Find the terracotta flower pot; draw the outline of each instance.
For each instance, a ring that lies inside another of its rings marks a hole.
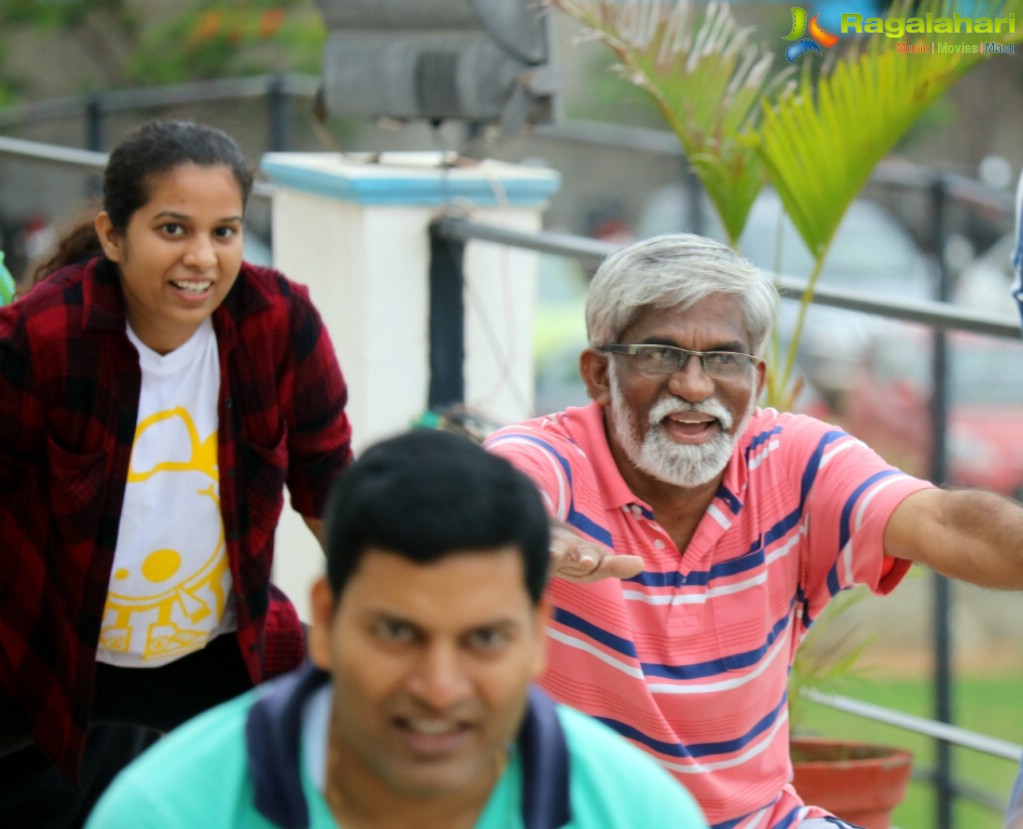
[[[904,797],[913,761],[912,754],[903,749],[866,743],[830,740],[821,738],[792,738],[790,745],[794,774],[794,786],[804,802],[827,809],[844,820],[869,829],[890,829],[892,811]]]

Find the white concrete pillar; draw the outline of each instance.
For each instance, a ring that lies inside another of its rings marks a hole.
[[[263,156],[262,168],[273,185],[273,264],[293,280],[307,285],[333,341],[349,390],[349,408],[355,452],[380,439],[407,429],[428,407],[429,223],[446,211],[493,225],[526,232],[542,229],[542,212],[561,180],[555,171],[487,161],[444,167],[439,153],[397,153],[357,157],[328,153],[274,153]],[[468,410],[502,424],[530,417],[533,399],[532,314],[535,300],[538,254],[520,249],[473,240],[467,245],[465,261],[465,397]],[[277,533],[274,578],[308,619],[308,583],[322,571],[322,555],[298,516],[286,509]]]

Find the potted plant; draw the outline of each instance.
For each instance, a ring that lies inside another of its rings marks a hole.
[[[940,52],[915,61],[900,51],[895,39],[879,35],[848,41],[829,55],[826,68],[804,61],[798,71],[790,66],[777,72],[771,67],[783,48],[768,51],[751,40],[751,29],[739,28],[727,4],[695,5],[681,0],[547,0],[547,4],[581,23],[585,34],[609,46],[619,62],[618,71],[648,93],[678,139],[720,218],[731,244],[737,247],[753,202],[766,183],[772,185],[814,261],[786,353],[782,353],[777,335],[770,354],[765,404],[789,410],[800,390],[794,371],[803,325],[827,254],[841,219],[874,170],[923,112],[986,54],[960,51]],[[808,790],[810,783],[796,762],[796,787],[809,802],[817,802],[872,829],[887,828],[889,806],[870,805],[867,813],[854,813],[854,806]],[[838,661],[826,659],[811,672],[801,651],[793,666],[789,705],[798,704],[800,683],[848,673],[858,650]],[[888,11],[891,17],[949,16],[955,12],[955,2],[924,0],[914,5],[904,0]],[[885,771],[897,766],[894,796],[900,799],[909,773],[908,756],[885,748],[878,764]],[[826,765],[844,772],[857,763],[849,755],[866,753],[863,746],[848,746],[845,757]],[[839,786],[868,798],[882,787],[876,780],[867,785],[843,783]],[[1023,10],[1022,0],[1009,0],[998,8],[1000,16]],[[924,35],[906,33],[901,43],[923,43]],[[1016,34],[983,37],[1009,42]]]
[[[868,595],[863,587],[837,596],[825,614],[819,619],[804,642],[790,672],[789,693],[790,754],[793,767],[793,785],[805,801],[820,806],[865,829],[890,829],[892,812],[905,796],[914,758],[908,750],[896,746],[825,737],[808,730],[805,724],[806,690],[839,693],[867,677],[860,658],[872,641],[864,637],[854,640],[836,634],[831,628],[842,614]]]

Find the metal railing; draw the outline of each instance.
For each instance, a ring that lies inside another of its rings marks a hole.
[[[998,337],[1021,339],[1019,319],[1010,315],[999,315],[964,308],[936,300],[880,300],[861,293],[817,285],[813,301],[818,304],[881,315],[903,321],[921,323],[940,330],[957,330]],[[450,238],[463,241],[475,239],[573,258],[590,267],[594,267],[620,246],[611,243],[567,234],[546,232],[532,233],[517,231],[468,220],[453,214],[440,218],[438,225],[442,233]],[[775,281],[782,296],[799,299],[807,286],[807,282],[779,275]]]
[[[313,98],[320,85],[319,77],[294,73],[279,73],[201,81],[158,87],[105,90],[90,94],[15,105],[0,110],[0,130],[54,120],[81,117],[84,125],[85,143],[88,149],[99,151],[105,147],[107,117],[112,113],[164,108],[220,101],[235,101],[246,98],[267,100],[267,145],[270,150],[287,150],[290,142],[291,118],[288,103],[292,97]]]
[[[810,688],[803,688],[800,693],[801,697],[819,705],[934,739],[939,745],[954,746],[975,751],[1018,764],[1023,758],[1023,745],[973,731],[941,721],[921,717],[841,695],[824,693]],[[963,797],[1001,815],[1006,810],[1006,795],[1001,792],[996,793],[984,788],[963,782],[952,776],[945,782],[940,779],[940,766],[930,769],[914,766],[913,780],[923,780],[935,786],[946,785],[951,797]]]

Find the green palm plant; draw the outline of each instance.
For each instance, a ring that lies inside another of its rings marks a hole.
[[[658,0],[633,0],[623,3],[612,0],[547,0],[553,6],[583,24],[585,36],[596,38],[614,51],[620,73],[650,95],[671,129],[675,132],[718,213],[732,245],[737,244],[752,204],[764,183],[763,163],[755,146],[744,137],[755,130],[760,116],[762,98],[789,73],[771,74],[773,55],[751,40],[752,28],[739,29],[728,6],[713,3],[696,12],[688,3],[669,4]]]
[[[751,29],[740,28],[726,5],[710,4],[702,15],[695,14],[687,0],[547,0],[548,4],[581,23],[587,34],[611,47],[626,78],[649,93],[677,136],[721,219],[731,243],[737,248],[752,202],[767,181],[777,190],[783,206],[815,260],[786,355],[781,355],[777,339],[768,357],[770,368],[765,398],[768,405],[790,409],[799,390],[792,377],[804,321],[833,237],[847,209],[865,185],[877,164],[889,153],[923,112],[985,54],[953,52],[912,56],[899,53],[896,39],[877,34],[852,43],[816,75],[807,61],[799,78],[793,80],[790,67],[772,71],[772,54],[750,40]],[[889,16],[952,16],[955,0],[902,0]],[[996,3],[999,17],[1023,10],[1023,0]],[[983,36],[1003,44],[1023,36],[1023,32]],[[905,34],[902,43],[921,39],[925,36]]]
[[[889,153],[923,113],[971,68],[985,58],[982,53],[950,52],[910,56],[899,52],[896,39],[876,35],[856,43],[815,80],[806,64],[798,84],[784,89],[775,101],[764,101],[760,133],[750,137],[790,218],[815,260],[801,303],[790,346],[782,364],[775,363],[774,384],[767,393],[777,404],[791,405],[791,396],[787,396],[804,321],[832,240],[847,209],[866,184],[878,163]],[[911,12],[915,16],[952,16],[955,2],[924,0]],[[892,17],[909,16],[912,7],[905,0],[891,12]],[[902,42],[922,41],[924,35],[907,35]]]

